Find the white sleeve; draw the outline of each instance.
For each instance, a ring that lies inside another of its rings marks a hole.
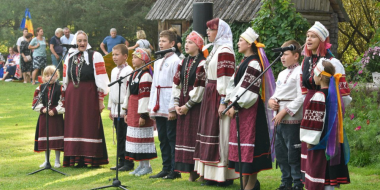
[[[304,98],[302,94],[302,90],[300,85],[301,81],[299,80],[301,80],[299,76],[300,74],[301,67],[296,67],[294,71],[296,74],[296,82],[295,86],[297,89],[297,97],[292,101],[288,104],[287,104],[285,108],[287,112],[290,116],[294,116],[299,110],[303,105]]]

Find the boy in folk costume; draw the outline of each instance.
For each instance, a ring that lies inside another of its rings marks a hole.
[[[126,159],[138,161],[140,162],[139,166],[132,172],[130,174],[138,176],[145,175],[152,172],[152,169],[150,165],[149,160],[157,158],[156,148],[154,142],[154,126],[153,120],[149,119],[148,108],[151,87],[152,83],[152,71],[146,67],[145,68],[129,76],[127,80],[128,81],[127,92],[124,100],[123,109],[125,109],[127,114],[125,115],[124,119],[128,126],[126,141]],[[147,63],[150,62],[150,50],[147,49],[137,48],[133,55],[132,63],[136,69],[140,68]]]
[[[199,120],[196,143],[194,155],[195,163],[194,170],[201,176],[200,180],[204,179],[208,181],[204,184],[209,185],[227,186],[232,184],[234,179],[239,177],[232,169],[228,169],[228,146],[230,119],[229,117],[221,114],[226,107],[225,97],[226,93],[226,89],[229,81],[234,72],[235,62],[232,39],[232,33],[228,24],[219,18],[216,18],[207,22],[207,33],[209,41],[213,43],[207,45],[202,49],[207,49],[210,45],[214,46],[205,64],[205,68],[208,81],[205,90],[201,106],[201,113]]]
[[[110,87],[108,106],[109,111],[110,109],[109,117],[113,122],[116,129],[117,137],[117,144],[118,151],[119,165],[111,168],[111,170],[115,170],[117,166],[120,171],[128,171],[133,169],[134,165],[133,161],[127,160],[125,158],[125,145],[127,126],[123,119],[125,115],[125,111],[120,110],[120,118],[118,118],[118,104],[123,104],[124,97],[126,96],[127,88],[127,78],[123,78],[120,90],[120,103],[119,100],[119,85],[116,84]],[[127,64],[126,61],[128,58],[128,51],[127,47],[123,44],[118,44],[112,48],[112,57],[114,62],[117,66],[112,70],[111,75],[111,81],[119,80],[120,77],[125,76],[129,74],[133,71],[132,67]],[[117,127],[119,122],[119,130]]]
[[[301,125],[300,134],[300,138],[307,146],[307,158],[305,166],[305,188],[309,190],[333,190],[335,186],[339,187],[340,184],[346,184],[350,183],[350,179],[347,164],[349,160],[350,152],[348,142],[343,125],[343,120],[344,110],[343,99],[340,93],[339,84],[342,73],[335,74],[335,68],[330,60],[321,58],[313,70],[314,74],[313,78],[316,85],[320,85],[320,89],[315,93],[306,107]]]
[[[61,88],[63,88],[57,81],[59,78],[59,72],[57,71],[48,85],[47,83],[53,74],[55,70],[55,66],[47,66],[43,72],[43,80],[45,83],[40,85],[35,91],[34,96],[33,103],[33,107],[37,102],[38,96],[42,96],[39,103],[34,110],[40,113],[37,124],[36,129],[35,138],[34,151],[37,152],[45,151],[45,161],[40,167],[42,168],[46,166],[48,153],[50,155],[50,150],[46,151],[46,112],[48,112],[49,117],[49,121],[48,125],[49,129],[49,149],[54,150],[56,157],[54,167],[60,167],[60,151],[63,151],[64,142],[63,140],[64,128],[64,124],[63,115],[65,111],[64,104],[63,105],[64,97],[64,93]],[[47,86],[44,95],[40,94],[45,87]],[[48,102],[46,102],[46,95],[48,98]]]
[[[308,30],[304,49],[305,57],[302,63],[301,70],[301,84],[302,93],[304,96],[303,112],[305,112],[305,109],[309,102],[312,96],[320,89],[319,85],[315,84],[314,77],[313,79],[314,74],[313,70],[316,66],[318,62],[321,58],[329,59],[335,68],[335,73],[340,73],[343,75],[339,80],[339,85],[340,93],[342,97],[344,105],[346,106],[350,103],[352,99],[350,96],[350,90],[345,78],[345,70],[343,66],[339,60],[334,57],[329,49],[332,46],[329,42],[329,33],[327,29],[320,22],[316,21],[314,25]],[[305,169],[307,157],[307,149],[306,144],[302,142],[301,145],[301,172],[305,173]]]
[[[176,54],[172,52],[165,54],[164,58],[156,61],[154,65],[154,75],[150,94],[149,107],[148,107],[150,116],[156,120],[158,134],[162,156],[163,166],[162,171],[157,174],[149,177],[152,178],[164,178],[172,179],[180,177],[179,172],[174,172],[175,158],[174,153],[175,155],[176,126],[177,121],[176,118],[176,112],[174,106],[174,99],[171,98],[173,79],[177,70],[178,64],[180,60]],[[174,47],[176,36],[172,31],[165,30],[160,33],[159,43],[160,51]]]
[[[260,190],[260,184],[257,179],[257,176],[260,171],[272,169],[269,134],[268,131],[268,123],[263,98],[272,94],[263,94],[264,96],[259,95],[261,83],[263,83],[262,91],[265,92],[265,88],[270,88],[267,84],[273,76],[271,69],[260,79],[249,88],[248,87],[261,73],[269,63],[263,49],[265,46],[257,41],[259,36],[252,28],[248,28],[244,33],[240,35],[238,46],[239,53],[244,54],[244,58],[237,68],[228,85],[225,101],[232,102],[236,100],[236,96],[242,94],[247,88],[248,90],[227,113],[231,120],[229,142],[229,156],[228,154],[229,163],[228,167],[235,170],[238,175],[239,171],[239,165],[236,122],[235,115],[235,110],[239,110],[240,124],[241,157],[241,167],[243,175],[243,185],[244,189]]]
[[[275,92],[268,102],[268,107],[277,113],[277,114],[274,118],[276,129],[275,146],[276,158],[282,173],[281,180],[281,184],[278,190],[283,190],[302,189],[303,185],[301,181],[300,161],[301,157],[301,144],[299,136],[300,126],[302,118],[302,113],[303,97],[300,84],[300,77],[301,68],[298,63],[301,53],[301,48],[299,43],[294,40],[291,40],[284,43],[282,47],[293,45],[296,49],[292,51],[290,50],[284,52],[281,58],[281,62],[286,69],[280,72],[277,79]]]
[[[200,112],[200,103],[203,98],[206,77],[204,68],[205,58],[201,51],[204,43],[201,35],[195,31],[193,31],[186,37],[185,52],[190,55],[184,59],[178,66],[177,72],[173,80],[173,88],[172,97],[174,100],[174,105],[178,115],[177,120],[177,125],[178,129],[176,133],[175,158],[175,171],[183,173],[190,173],[189,181],[193,181],[200,176],[194,171],[194,162],[193,157],[195,146],[197,129]]]

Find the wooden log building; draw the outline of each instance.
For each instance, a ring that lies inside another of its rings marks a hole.
[[[249,22],[254,19],[262,4],[262,0],[157,0],[156,2],[146,16],[145,19],[150,20],[158,20],[158,33],[171,27],[176,27],[180,34],[184,33],[190,26],[192,22],[192,5],[196,2],[213,2],[213,15],[222,19],[229,23],[238,22]],[[330,33],[330,40],[333,45],[331,51],[337,56],[338,30],[338,22],[346,22],[350,20],[342,4],[341,0],[291,0],[299,13],[312,25],[315,21],[319,21],[326,26]]]

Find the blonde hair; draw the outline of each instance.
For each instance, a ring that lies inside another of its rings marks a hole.
[[[45,77],[49,74],[52,75],[56,68],[54,65],[50,65],[46,67],[45,68],[43,72],[43,79],[42,79],[44,83],[49,82],[47,81],[50,80]],[[59,71],[58,69],[57,72],[54,74],[57,76],[56,80],[58,80],[60,76]],[[56,82],[55,80],[54,82]]]
[[[140,30],[136,32],[136,34],[138,39],[146,39],[146,35],[144,30]]]

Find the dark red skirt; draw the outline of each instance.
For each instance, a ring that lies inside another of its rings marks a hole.
[[[304,173],[306,170],[306,161],[305,156],[307,156],[307,147],[306,143],[302,142],[301,143],[301,171]],[[317,91],[315,90],[309,90],[308,88],[307,94],[304,101],[303,108],[303,115],[305,111],[308,104],[309,104],[310,100]]]
[[[270,150],[270,144],[267,121],[266,117],[264,104],[260,96],[256,103],[251,107],[247,109],[243,109],[239,110],[240,136],[242,146],[241,147],[242,164],[241,166],[243,175],[252,175],[264,170],[272,169],[271,155]],[[229,162],[228,169],[235,169],[235,173],[239,173],[239,162],[238,155],[236,123],[236,118],[232,118],[230,127]],[[248,146],[254,143],[254,147]],[[230,144],[234,142],[234,145]]]
[[[186,115],[178,115],[177,118],[176,142],[175,149],[175,170],[179,172],[186,173],[194,171],[194,165],[195,161],[193,160],[194,155],[198,125],[200,114],[201,104],[196,104],[190,109]],[[182,106],[186,104],[190,99],[189,92],[193,89],[192,85],[188,90],[188,91],[185,97],[182,91],[180,96],[179,105]]]
[[[194,159],[201,160],[204,162],[214,162],[216,163],[220,161],[219,146],[219,132],[220,134],[219,125],[219,121],[220,119],[218,114],[218,110],[220,103],[221,97],[217,91],[216,86],[216,80],[209,80],[206,86],[200,111],[203,114],[200,114],[197,133],[196,144],[195,148]]]
[[[102,122],[99,107],[99,98],[95,81],[81,81],[78,88],[74,87],[71,81],[69,81],[65,95],[65,121],[64,144],[64,148],[65,156],[63,166],[72,166],[82,160],[87,164],[94,166],[105,164],[108,164],[108,158]]]
[[[63,136],[64,138],[64,125],[63,114],[53,116],[49,116],[49,149],[52,150],[58,150],[63,151],[64,143]],[[40,114],[39,118],[37,123],[35,136],[34,151],[37,152],[46,151],[47,142],[46,133],[46,115],[44,114]]]

